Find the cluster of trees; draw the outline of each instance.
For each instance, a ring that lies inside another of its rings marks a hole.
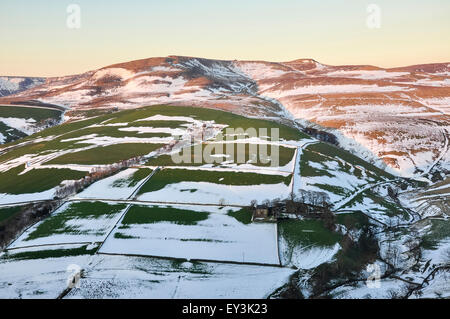
[[[336,255],[333,262],[322,264],[314,269],[309,281],[312,288],[312,298],[320,298],[329,297],[328,293],[334,288],[344,284],[355,283],[362,280],[360,275],[362,270],[364,270],[368,264],[373,263],[377,258],[379,251],[378,241],[375,234],[370,227],[364,227],[361,234],[357,240],[356,240],[346,233],[340,243],[342,249]]]
[[[60,119],[52,118],[46,118],[48,119],[43,119],[36,123],[36,127],[40,130],[58,125],[60,123]]]
[[[278,217],[282,214],[292,214],[312,218],[318,218],[324,221],[324,224],[327,229],[334,231],[336,227],[335,220],[335,216],[331,210],[332,206],[329,195],[323,192],[309,191],[299,189],[296,196],[293,192],[289,198],[284,200],[277,198],[271,201],[267,200],[263,201],[262,205],[270,208],[271,212],[274,216]],[[258,203],[254,199],[251,203],[251,208],[254,209]]]
[[[59,201],[46,201],[42,202],[28,205],[24,206],[21,210],[12,217],[0,223],[0,249],[5,248],[11,241],[15,239],[20,232],[24,229],[37,222],[43,219],[52,213],[56,208],[60,206],[61,202]]]
[[[391,198],[396,201],[398,200],[399,192],[400,191],[396,188],[394,188],[390,186],[387,188],[388,196]]]
[[[58,188],[54,194],[55,199],[59,199],[78,193],[90,185],[97,181],[112,175],[125,168],[139,164],[142,160],[142,156],[133,158],[109,165],[105,167],[94,168],[93,171],[81,179],[67,184]]]
[[[329,143],[334,145],[338,145],[339,144],[337,139],[336,136],[328,132],[320,130],[311,127],[307,127],[303,129],[305,133],[318,139],[321,141]]]
[[[23,229],[41,220],[51,214],[55,209],[61,205],[63,198],[79,192],[93,183],[99,180],[112,175],[125,168],[140,164],[143,158],[144,157],[140,156],[102,167],[96,168],[82,179],[63,185],[57,189],[53,200],[28,205],[23,207],[23,209],[14,216],[6,221],[0,223],[0,248],[2,249],[8,245],[10,241],[14,239]]]
[[[291,195],[291,199],[298,202],[307,204],[311,206],[330,209],[333,206],[330,202],[330,198],[328,194],[324,192],[310,191],[299,189],[297,193],[299,193],[297,195],[293,194]]]

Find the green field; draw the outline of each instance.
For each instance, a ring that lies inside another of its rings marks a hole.
[[[117,144],[108,146],[92,148],[92,149],[66,154],[47,162],[47,164],[80,164],[84,165],[107,164],[111,164],[132,158],[133,157],[146,155],[164,146],[164,144],[127,143],[122,144]]]
[[[19,260],[24,260],[41,259],[54,258],[74,256],[91,255],[95,254],[97,247],[93,247],[92,249],[88,249],[88,244],[80,247],[75,248],[59,249],[47,249],[28,251],[21,251],[17,252],[13,250],[8,251],[2,258],[4,259]]]
[[[28,154],[47,154],[55,151],[77,149],[90,146],[88,139],[84,140],[64,141],[67,139],[76,138],[92,134],[96,134],[99,136],[121,138],[131,137],[140,138],[157,138],[170,137],[170,134],[160,133],[147,133],[139,134],[136,132],[126,132],[118,131],[117,128],[111,127],[102,127],[100,128],[89,128],[76,131],[48,141],[30,144],[22,147],[16,148],[4,154],[0,155],[0,163]],[[137,143],[141,145],[145,145],[145,143]],[[152,146],[157,144],[148,144]],[[133,153],[130,157],[134,157]]]
[[[336,215],[336,223],[339,224],[343,225],[348,229],[353,228],[357,229],[361,229],[370,225],[369,218],[364,214],[360,212],[355,212],[351,213],[340,213]]]
[[[136,186],[139,182],[143,180],[152,173],[153,170],[152,170],[148,168],[141,168],[134,172],[132,176],[128,178],[119,179],[115,181],[112,185],[112,187],[122,188],[123,187],[132,187]]]
[[[8,143],[15,140],[20,139],[27,136],[26,134],[16,129],[12,128],[8,126],[4,123],[0,121],[0,133],[3,137],[3,143]]]
[[[430,222],[431,226],[427,233],[423,238],[423,247],[427,249],[436,249],[440,242],[446,239],[450,239],[450,220],[436,219],[432,219]]]
[[[238,211],[230,211],[226,214],[229,216],[233,217],[238,221],[244,224],[250,224],[252,220],[252,213],[249,209],[245,208],[242,209]]]
[[[278,128],[282,139],[291,140],[299,140],[309,137],[297,129],[286,126],[272,121],[248,118],[227,112],[204,108],[158,105],[100,115],[96,117],[74,122],[65,123],[34,134],[21,140],[20,142],[27,141],[31,141],[38,137],[42,137],[57,136],[63,138],[69,138],[73,132],[84,129],[91,125],[98,124],[105,122],[110,124],[117,123],[128,123],[128,126],[138,126],[150,124],[145,122],[135,121],[156,115],[193,117],[198,120],[209,121],[213,120],[217,123],[227,125],[231,128],[242,128],[245,130],[249,128]],[[176,121],[151,121],[152,126],[161,125],[165,125],[162,127],[171,127],[184,122]],[[105,126],[104,130],[111,132],[115,131],[109,127]],[[19,140],[8,144],[8,146],[15,145],[19,143]],[[132,132],[127,132],[125,136],[134,136]],[[110,133],[104,133],[106,137]],[[112,133],[116,135],[122,133]]]
[[[302,247],[311,246],[333,246],[341,240],[342,236],[325,228],[321,220],[312,220],[308,219],[302,220],[295,220],[292,219],[288,220],[282,220],[278,222],[278,229],[279,233],[286,241],[289,247],[294,247],[298,246]]]
[[[203,212],[198,212],[170,207],[146,206],[141,206],[133,205],[122,220],[122,225],[143,224],[148,224],[164,222],[168,222],[180,225],[196,225],[199,221],[206,220],[208,217],[209,213]]]
[[[170,184],[184,182],[206,182],[227,185],[249,185],[272,184],[284,183],[284,184],[289,185],[291,181],[291,176],[284,177],[279,175],[269,175],[253,173],[230,172],[198,170],[172,169],[163,169],[155,174],[147,183],[143,185],[139,192],[141,194],[157,191],[162,189],[166,186]]]
[[[151,120],[149,121],[139,120],[134,122],[128,123],[129,128],[130,127],[144,127],[165,128],[169,128],[173,129],[178,128],[183,128],[187,125],[191,125],[189,124],[191,123],[183,121],[165,120]],[[108,125],[108,122],[104,123]]]
[[[61,119],[62,112],[60,110],[30,107],[23,107],[4,105],[0,105],[0,118],[16,118],[28,120],[33,119],[38,127],[45,120],[49,120],[51,119],[57,121]],[[0,120],[0,133],[3,137],[3,143],[8,143],[16,140],[20,140],[28,135],[17,129],[10,127]],[[2,142],[0,138],[0,143]]]
[[[60,110],[43,108],[26,107],[8,106],[9,105],[4,106],[0,105],[0,117],[4,117],[21,118],[28,119],[32,118],[37,122],[47,119],[59,119],[62,113]]]
[[[213,166],[223,166],[220,164],[224,162],[231,163],[236,163],[239,161],[238,165],[247,163],[257,166],[271,166],[272,163],[265,158],[261,158],[258,152],[259,149],[257,144],[232,143],[226,144],[203,143],[198,145],[188,147],[180,151],[177,156],[182,157],[183,161],[180,163],[175,163],[171,155],[163,155],[151,159],[145,164],[151,166],[198,166],[208,164],[213,164]],[[291,162],[295,153],[295,149],[281,146],[278,146],[278,153],[279,167],[284,166]],[[216,157],[208,157],[208,163],[206,162],[204,154],[213,155],[229,155],[229,157],[224,156]],[[270,146],[267,147],[263,154],[267,152],[268,158],[273,154]]]
[[[231,113],[207,108],[170,106],[164,105],[157,105],[134,110],[123,111],[122,113],[108,123],[129,123],[144,118],[162,114],[166,116],[180,116],[191,117],[198,120],[207,121],[214,121],[219,124],[225,124],[234,129],[241,128],[245,130],[249,128],[253,128],[257,129],[262,128],[269,128],[279,128],[280,138],[288,140],[297,140],[309,137],[297,129],[292,128],[272,121],[248,118]]]
[[[301,158],[300,172],[301,176],[325,176],[334,177],[331,173],[324,169],[319,169],[311,166],[308,162],[322,163],[328,161],[337,161],[341,171],[354,175],[360,178],[362,177],[362,170],[358,166],[364,168],[368,177],[378,180],[385,178],[393,179],[394,177],[390,174],[348,152],[331,145],[324,143],[316,143],[306,147],[303,151]]]
[[[24,174],[19,175],[25,167],[21,166],[9,170],[5,172],[0,173],[0,193],[15,194],[22,194],[42,192],[53,188],[59,185],[66,180],[77,180],[83,178],[87,173],[68,169],[56,169],[52,168],[46,169],[34,169]]]
[[[73,122],[63,123],[59,125],[48,128],[40,132],[31,135],[23,139],[12,142],[5,145],[0,145],[0,151],[2,147],[7,147],[19,144],[25,142],[34,142],[37,138],[54,137],[58,136],[62,137],[66,134],[68,134],[78,130],[83,129],[89,126],[94,124],[98,124],[105,120],[107,116],[112,116],[110,115],[104,115],[98,117],[92,118],[85,120],[77,121]],[[42,142],[43,145],[49,142]]]
[[[125,209],[126,205],[122,204],[113,205],[102,202],[76,202],[71,204],[64,210],[47,218],[34,229],[27,237],[24,241],[29,241],[37,238],[48,237],[58,234],[74,234],[72,235],[85,234],[92,231],[88,229],[82,229],[69,224],[75,220],[86,220],[86,226],[89,227],[89,220],[92,220],[100,218],[113,218],[124,209]],[[100,235],[104,234],[104,230],[101,234],[95,234]]]
[[[106,137],[123,138],[127,137],[138,138],[159,138],[170,137],[172,134],[164,133],[141,133],[133,131],[122,131],[119,129],[124,127],[104,126],[99,127],[90,127],[78,130],[64,135],[57,140],[62,141],[68,139],[78,138],[89,135],[96,134],[97,136]],[[80,141],[74,141],[75,143]]]
[[[0,164],[8,162],[14,166],[14,159],[29,155],[34,156],[54,154],[59,151],[68,150],[72,151],[40,164],[59,165],[75,164],[86,165],[103,165],[117,163],[138,156],[146,155],[164,146],[164,144],[136,143],[116,143],[112,145],[95,147],[85,150],[79,150],[90,146],[89,139],[82,139],[83,136],[93,135],[97,137],[126,138],[167,138],[172,136],[168,133],[145,133],[121,131],[120,128],[148,126],[159,128],[179,128],[184,129],[187,122],[176,120],[137,121],[156,115],[193,117],[198,120],[213,121],[235,127],[249,128],[272,127],[279,128],[281,135],[284,139],[301,139],[307,136],[297,130],[271,121],[252,119],[221,111],[201,108],[168,106],[160,105],[106,114],[80,121],[61,124],[24,138],[19,141],[0,146],[0,150],[5,147],[11,147],[8,151],[0,153]],[[53,188],[65,180],[76,180],[83,177],[86,173],[73,171],[66,169],[35,169],[23,175],[17,175],[24,170],[24,163],[18,163],[16,167],[0,174],[1,179],[0,192],[15,194],[39,192]],[[256,174],[242,176],[234,174],[223,174],[224,182],[233,185],[250,185],[246,176],[253,180],[250,184],[283,182],[287,182],[290,178],[275,177]],[[280,167],[291,161],[295,151],[293,148],[279,147]],[[254,159],[249,157],[250,146],[239,143],[234,147],[245,146],[245,160],[252,164],[259,166],[269,166],[271,163],[262,163],[260,159]],[[173,165],[170,156],[162,156],[150,161],[148,165]],[[208,181],[216,179],[217,173],[198,173],[199,180]],[[58,110],[35,109],[42,112],[41,116],[60,114]],[[179,181],[189,174],[180,173],[180,177],[174,179]],[[124,123],[124,126],[107,126],[115,123]],[[18,112],[24,112],[29,108],[16,108]],[[212,155],[218,153],[213,149]],[[95,124],[100,127],[89,127]],[[270,146],[267,153],[270,157]]]
[[[380,212],[385,213],[388,217],[401,216],[406,219],[409,219],[409,215],[407,211],[400,205],[396,203],[391,199],[382,197],[376,193],[370,190],[366,190],[356,196],[341,209],[349,208],[350,209],[356,204],[362,204],[364,201],[364,199],[369,199],[373,203],[372,207],[367,207],[367,209],[373,212]]]

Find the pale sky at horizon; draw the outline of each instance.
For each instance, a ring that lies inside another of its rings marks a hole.
[[[288,61],[300,58],[312,58],[325,64],[337,65],[348,64],[369,64],[384,67],[390,67],[439,62],[450,62],[450,0],[302,0],[229,0],[225,1],[205,0],[183,0],[157,1],[147,0],[0,0],[0,75],[47,76],[57,76],[75,74],[121,62],[158,56],[179,55],[221,59]],[[79,4],[81,9],[81,29],[69,29],[66,24],[67,16],[66,7],[73,3]],[[367,27],[367,6],[373,2],[381,8],[381,29],[371,29]]]

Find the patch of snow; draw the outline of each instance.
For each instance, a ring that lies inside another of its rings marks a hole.
[[[375,80],[388,78],[393,78],[410,75],[410,72],[391,72],[383,70],[355,70],[351,71],[341,70],[337,70],[339,71],[334,71],[326,73],[326,76],[335,77],[348,77],[362,79],[371,80]]]
[[[294,270],[287,268],[260,266],[211,263],[195,263],[193,269],[186,268],[184,263],[177,266],[170,260],[136,257],[97,255],[90,266],[85,270],[90,276],[81,280],[81,288],[72,290],[66,298],[106,299],[113,298],[158,298],[185,299],[210,298],[214,299],[229,298],[249,298],[262,299],[266,298],[274,291],[285,284]],[[110,289],[103,289],[106,285]]]
[[[297,87],[293,89],[287,90],[278,90],[272,89],[268,90],[264,90],[260,93],[273,98],[278,99],[282,98],[296,95],[317,94],[324,94],[347,93],[353,93],[376,92],[384,92],[405,91],[410,90],[410,88],[398,86],[388,86],[368,85],[364,85],[349,84],[345,85],[325,85],[307,86]]]
[[[168,202],[189,203],[235,205],[249,205],[252,200],[256,200],[260,202],[277,198],[288,198],[291,188],[283,183],[273,184],[245,185],[225,185],[206,182],[181,182],[167,185],[163,189],[156,191],[142,194],[137,198],[142,201]]]
[[[36,129],[35,125],[36,123],[35,119],[29,118],[28,119],[22,118],[4,117],[0,117],[0,122],[2,122],[8,126],[20,131],[28,135],[35,133]]]
[[[117,222],[122,215],[124,210],[111,214],[113,213],[107,214],[93,218],[74,218],[66,221],[64,225],[60,225],[63,229],[53,229],[54,233],[50,232],[48,236],[29,239],[30,234],[36,231],[40,225],[48,221],[45,219],[27,230],[7,248],[7,249],[41,245],[70,244],[100,242],[104,240],[111,229]],[[59,214],[64,214],[74,202],[67,202],[48,218],[51,218]],[[61,231],[66,228],[67,231],[63,232]]]
[[[125,199],[132,195],[135,190],[140,186],[140,182],[137,182],[135,186],[130,187],[128,179],[130,179],[138,169],[131,168],[120,172],[110,177],[101,180],[93,184],[86,189],[80,193],[75,196],[78,198],[87,199],[91,198],[94,199],[96,198],[116,200]],[[123,183],[120,182],[123,180]]]
[[[124,229],[116,228],[114,232],[118,232],[130,238],[117,238],[111,234],[101,248],[99,253],[106,253],[140,255],[179,258],[221,261],[229,261],[247,263],[279,264],[276,231],[276,223],[252,223],[247,225],[243,224],[236,219],[223,213],[210,213],[207,219],[200,221],[195,225],[183,225],[167,222],[161,222],[145,224],[134,224],[129,228]],[[208,212],[208,207],[203,207],[203,211]]]

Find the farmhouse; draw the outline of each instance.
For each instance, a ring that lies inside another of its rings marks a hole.
[[[275,221],[277,220],[277,214],[275,214],[273,208],[266,205],[258,205],[254,207],[253,212],[252,220],[256,222],[260,222]]]

